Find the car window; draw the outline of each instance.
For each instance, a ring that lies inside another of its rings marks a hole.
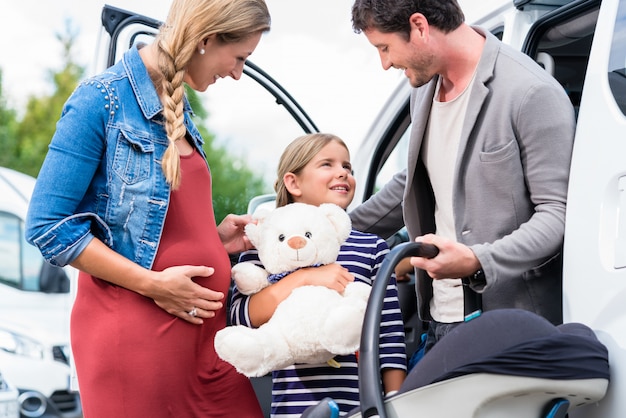
[[[16,216],[6,213],[0,212],[0,282],[15,287],[19,287],[21,275],[20,266],[21,262],[20,257],[20,221]]]
[[[626,2],[621,1],[619,5],[612,40],[608,75],[610,88],[617,104],[622,113],[626,116]]]
[[[22,289],[29,291],[44,291],[41,287],[41,275],[43,270],[44,262],[40,252],[37,248],[26,241],[23,233],[20,233],[22,254],[21,253],[23,281],[22,282]],[[50,266],[51,269],[57,269],[51,266]]]
[[[552,76],[556,78],[566,91],[573,105],[577,116],[579,108],[593,39],[600,6],[600,2],[586,2],[586,8],[564,7],[562,11],[549,14],[536,22],[530,30],[523,51],[540,63]]]
[[[390,181],[393,176],[400,171],[404,170],[407,166],[407,159],[410,133],[410,129],[407,128],[403,133],[400,139],[389,155],[382,166],[376,177],[374,193],[378,192],[386,183]]]
[[[56,293],[69,293],[69,280],[63,269],[45,263],[38,249],[27,242],[24,233],[24,223],[15,215],[0,211],[0,283],[4,284],[17,289],[35,292]]]
[[[0,282],[14,288],[29,291],[41,291],[40,286],[40,275],[44,261],[40,253],[37,248],[26,242],[23,231],[23,222],[15,215],[3,212],[0,212]]]

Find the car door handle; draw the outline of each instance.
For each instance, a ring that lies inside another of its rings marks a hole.
[[[618,180],[618,200],[617,216],[618,214],[615,248],[615,260],[614,267],[617,269],[626,268],[626,176],[621,176]]]

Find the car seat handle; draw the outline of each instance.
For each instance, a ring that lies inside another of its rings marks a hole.
[[[439,253],[439,249],[434,245],[417,242],[406,242],[396,246],[386,256],[382,263],[372,287],[365,314],[359,350],[359,366],[358,370],[359,382],[360,410],[363,418],[376,417],[386,418],[380,372],[379,347],[380,324],[386,289],[390,278],[394,272],[395,266],[404,258],[414,256],[433,258]]]

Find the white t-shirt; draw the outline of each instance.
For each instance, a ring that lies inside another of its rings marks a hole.
[[[456,163],[463,124],[469,100],[471,81],[460,95],[450,101],[442,102],[437,100],[441,83],[440,77],[435,93],[424,140],[422,152],[423,159],[431,181],[435,197],[435,214],[436,234],[455,241],[457,240],[453,208],[453,188]],[[464,317],[463,291],[460,278],[443,279],[433,280],[433,297],[430,303],[430,312],[434,320],[447,323],[463,321]]]

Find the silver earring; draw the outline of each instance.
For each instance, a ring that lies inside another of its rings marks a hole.
[[[204,50],[203,48],[199,50],[199,53],[202,55],[206,54],[205,53],[205,48]]]

